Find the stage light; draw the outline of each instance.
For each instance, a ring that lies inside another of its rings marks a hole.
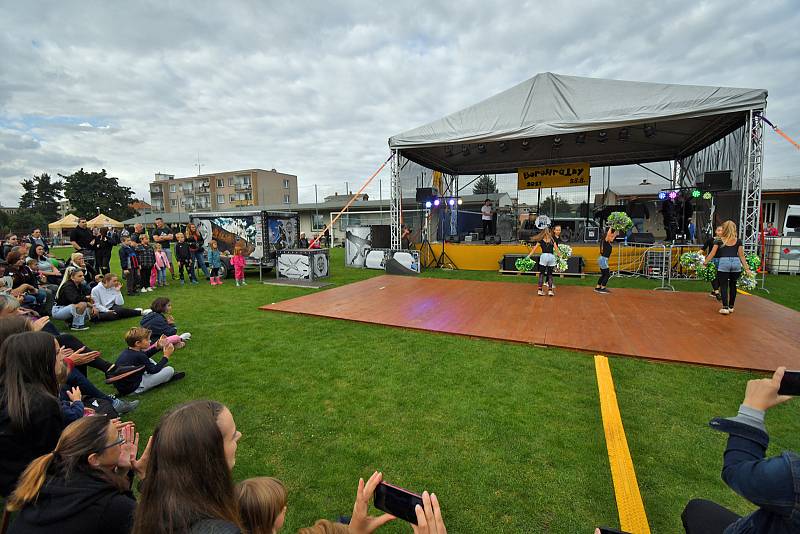
[[[455,205],[455,201],[456,202],[454,198],[450,198],[449,200],[448,198],[448,203],[451,207]]]
[[[452,146],[448,146],[450,145],[444,147],[444,152],[446,157],[448,157],[452,156]]]
[[[521,144],[521,148],[524,150],[528,150],[530,147],[530,142],[528,139],[524,139]]]
[[[458,205],[462,205],[463,204],[463,200],[462,198],[458,198],[457,203]]]
[[[437,207],[440,205],[440,200],[441,199],[437,198],[433,201],[433,205]]]
[[[704,194],[703,192],[702,198],[706,200],[711,200],[712,196],[713,195],[709,192],[705,192]]]
[[[430,209],[432,206],[432,202],[430,201],[426,201],[425,203],[425,207],[428,209]]]
[[[483,153],[487,152],[486,151],[486,145],[482,143],[477,145],[478,152]]]
[[[696,189],[692,191],[692,197],[695,198],[700,198],[701,196],[701,192],[698,190]]]
[[[648,138],[653,137],[656,133],[655,128],[655,124],[645,124],[644,127],[644,133],[646,138]]]
[[[467,156],[470,154],[470,150],[469,146],[465,144],[466,145],[462,145],[462,154],[463,156]]]
[[[600,131],[598,135],[598,140],[600,143],[604,143],[608,141],[608,133],[605,131]]]
[[[619,130],[618,137],[619,141],[624,142],[628,140],[629,138],[629,129],[626,127]]]
[[[555,136],[553,139],[553,148],[559,148],[562,142],[562,140],[560,136]]]
[[[671,200],[675,200],[677,198],[678,194],[678,192],[676,191],[670,191],[668,196]]]
[[[504,152],[508,150],[508,143],[504,141],[501,141],[499,144],[499,150],[502,152]]]
[[[666,200],[667,196],[667,192],[666,191],[662,191],[658,193],[658,196],[659,200]]]
[[[576,144],[584,144],[586,140],[586,133],[579,133],[578,135],[577,133],[575,140],[576,140]]]

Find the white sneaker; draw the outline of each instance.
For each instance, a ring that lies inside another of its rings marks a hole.
[[[721,308],[719,311],[719,313],[724,315],[728,315],[730,314],[730,310],[727,308]]]
[[[142,316],[146,315],[152,312],[152,310],[148,308],[149,309],[145,309],[141,310],[141,312]]]
[[[181,334],[179,337],[184,341],[190,340],[191,338],[191,333],[188,332]]]
[[[148,288],[147,289],[148,292],[152,292],[155,290],[151,287],[150,287]]]
[[[134,308],[135,311],[142,313],[144,309],[136,307],[138,308]]]
[[[146,293],[147,291],[147,289],[145,288],[141,288],[140,292],[142,293]]]

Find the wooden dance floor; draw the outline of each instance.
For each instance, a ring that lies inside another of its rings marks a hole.
[[[385,275],[261,307],[265,310],[302,314],[444,333],[572,349],[590,352],[743,369],[770,371],[781,365],[800,370],[800,313],[756,296],[738,295],[735,313],[729,316],[718,315],[719,303],[704,293],[611,288],[612,294],[602,295],[587,287],[557,286],[555,297],[537,296],[535,284],[434,279]]]

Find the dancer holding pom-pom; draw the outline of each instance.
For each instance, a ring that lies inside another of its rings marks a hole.
[[[737,290],[737,282],[743,268],[749,277],[754,276],[745,257],[742,241],[738,239],[736,226],[733,221],[727,220],[722,225],[721,244],[715,244],[710,253],[705,259],[704,265],[708,264],[713,258],[719,258],[718,273],[722,303],[722,307],[719,311],[720,314],[727,315],[733,313]]]
[[[610,293],[606,287],[607,284],[610,278],[610,271],[609,260],[613,249],[612,244],[619,234],[619,230],[608,228],[605,236],[601,242],[600,247],[601,254],[597,261],[601,269],[601,275],[594,290],[601,294],[606,294]]]
[[[538,295],[543,297],[543,283],[546,279],[548,286],[548,296],[554,296],[553,275],[553,271],[557,261],[554,251],[555,247],[555,243],[550,229],[546,228],[532,238],[535,243],[527,257],[530,258],[536,250],[537,246],[540,247],[542,252],[539,259]]]

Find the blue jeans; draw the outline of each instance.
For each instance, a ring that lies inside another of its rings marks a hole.
[[[157,284],[160,285],[166,285],[166,268],[158,269],[157,267]]]
[[[55,319],[70,321],[71,320],[73,326],[79,327],[84,325],[85,321],[90,318],[90,313],[88,307],[84,309],[83,313],[79,313],[76,308],[76,306],[71,304],[72,305],[64,306],[54,305],[50,316]]]
[[[720,272],[742,272],[742,265],[739,257],[723,257],[719,259],[719,263],[717,266],[717,270]]]
[[[209,278],[209,273],[208,269],[206,265],[205,256],[203,251],[199,250],[193,253],[194,266],[193,264],[192,269],[193,271],[197,265],[200,267],[206,277]]]

